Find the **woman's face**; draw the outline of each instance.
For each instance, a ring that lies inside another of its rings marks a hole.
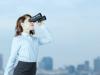
[[[34,28],[34,23],[33,22],[29,22],[30,17],[26,17],[26,18],[24,22],[24,23],[21,24],[23,28],[23,30],[28,31],[35,29]]]

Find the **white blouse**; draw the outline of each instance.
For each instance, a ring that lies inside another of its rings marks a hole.
[[[35,28],[35,35],[31,35],[27,33],[21,32],[23,33],[19,36],[13,38],[11,48],[10,56],[8,62],[4,71],[4,75],[10,75],[11,70],[15,69],[14,68],[15,63],[19,61],[20,59],[20,61],[31,62],[37,62],[38,53],[39,49],[39,46],[44,44],[49,43],[53,40],[52,39],[51,35],[49,31],[45,25],[40,25],[42,26],[37,26],[39,27]]]

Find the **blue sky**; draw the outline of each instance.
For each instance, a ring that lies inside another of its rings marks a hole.
[[[1,47],[0,48],[0,52],[3,53],[4,57],[4,67],[9,56],[11,43],[12,38],[14,33],[14,29],[16,22],[17,18],[22,15],[28,13],[32,15],[34,15],[38,13],[39,12],[41,12],[47,16],[47,20],[45,23],[51,32],[54,38],[54,42],[50,44],[45,45],[40,47],[40,49],[38,61],[40,61],[42,57],[46,56],[50,56],[53,57],[54,61],[54,68],[63,67],[65,66],[63,65],[69,65],[71,64],[76,65],[82,63],[86,60],[89,60],[91,63],[92,64],[93,59],[100,55],[100,21],[99,23],[100,17],[100,9],[99,11],[100,5],[100,1],[98,0],[1,0],[0,3],[0,33],[0,43]]]

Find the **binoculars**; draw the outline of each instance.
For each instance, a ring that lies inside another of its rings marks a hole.
[[[29,19],[30,22],[40,22],[46,20],[46,16],[44,15],[43,17],[41,13],[38,13],[38,14],[34,16]]]

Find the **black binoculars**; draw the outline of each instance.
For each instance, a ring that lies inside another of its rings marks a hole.
[[[30,22],[40,22],[46,20],[46,16],[44,15],[43,17],[41,13],[38,13],[38,14],[34,16],[29,19]]]

